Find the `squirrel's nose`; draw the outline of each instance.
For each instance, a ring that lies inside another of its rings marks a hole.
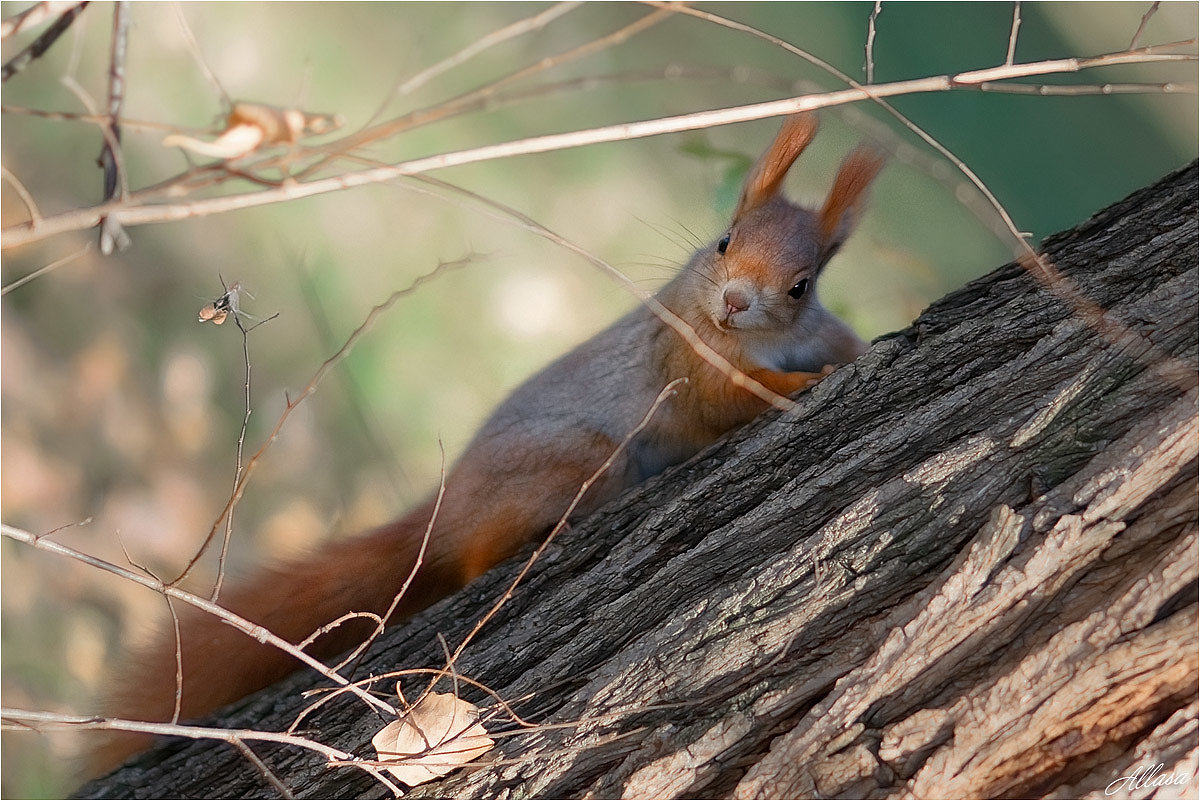
[[[751,306],[751,299],[745,291],[735,288],[728,288],[724,290],[723,297],[726,307],[727,315],[732,315],[738,312],[746,311]]]

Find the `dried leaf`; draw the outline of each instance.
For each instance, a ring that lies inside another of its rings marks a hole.
[[[230,313],[236,315],[241,314],[240,307],[240,295],[243,291],[253,299],[249,292],[243,289],[239,280],[226,288],[224,294],[199,310],[198,317],[199,322],[211,322],[216,325],[221,325]]]
[[[219,308],[213,303],[209,303],[202,307],[198,314],[198,322],[212,322],[216,325],[220,325],[224,322],[228,315],[228,310]]]
[[[401,719],[390,723],[375,735],[372,742],[381,761],[400,763],[385,769],[397,780],[411,787],[436,779],[471,761],[491,749],[494,743],[478,720],[480,712],[476,706],[448,693],[429,693]]]
[[[224,159],[232,159],[253,152],[264,140],[264,131],[257,126],[247,124],[233,125],[212,142],[206,142],[182,135],[175,134],[165,137],[162,143],[164,147],[177,146],[205,156]]]
[[[283,109],[257,103],[240,102],[233,105],[224,130],[215,140],[208,142],[180,134],[173,134],[164,138],[162,144],[167,147],[176,146],[201,155],[228,160],[247,155],[263,145],[295,143],[303,136],[327,133],[342,126],[345,122],[340,115],[307,113],[294,109]]]

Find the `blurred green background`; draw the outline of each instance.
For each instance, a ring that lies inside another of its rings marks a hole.
[[[204,537],[229,493],[243,405],[243,346],[236,327],[198,324],[196,310],[237,279],[253,294],[242,307],[256,317],[280,316],[249,335],[254,395],[246,452],[256,451],[283,409],[375,304],[441,262],[470,256],[471,265],[442,275],[388,312],[284,427],[238,508],[231,558],[234,570],[387,520],[437,484],[440,439],[452,459],[490,408],[527,374],[605,325],[636,301],[583,259],[467,204],[428,197],[397,181],[239,212],[134,228],[132,249],[107,259],[90,252],[2,296],[1,514],[5,523],[39,533],[91,518],[55,538],[109,559],[123,561],[121,548],[165,576],[177,572]],[[529,4],[159,3],[133,5],[125,117],[183,127],[215,128],[226,109],[181,33],[180,14],[190,23],[202,58],[232,98],[341,113],[351,130],[367,122],[400,82],[498,29],[549,7]],[[963,91],[896,98],[893,104],[969,165],[1035,240],[1072,224],[1197,156],[1195,62],[1118,66],[1044,80],[1060,84],[1189,83],[1193,92],[1047,97]],[[724,227],[745,169],[776,132],[778,120],[763,121],[496,161],[443,171],[437,176],[514,207],[653,288]],[[670,15],[625,41],[512,84],[489,109],[454,117],[355,152],[360,157],[388,161],[531,136],[842,88],[836,79],[763,39],[701,19]],[[933,299],[1012,258],[1013,241],[995,235],[995,216],[953,168],[871,103],[824,111],[822,133],[788,180],[794,199],[819,202],[841,157],[858,141],[869,138],[891,154],[860,230],[823,279],[824,300],[868,338],[903,326]],[[3,705],[86,714],[122,638],[138,637],[163,611],[161,598],[97,571],[3,540]],[[35,118],[12,107],[82,112],[66,77],[104,105],[112,5],[94,2],[52,50],[3,86],[3,163],[47,216],[99,202],[101,134],[91,123]],[[874,46],[875,81],[886,82],[993,66],[1004,60],[1012,15],[1010,3],[883,4]],[[387,105],[384,118],[439,103],[620,29],[654,10],[634,4],[594,4],[571,10],[541,29],[498,46]],[[701,7],[800,46],[861,81],[870,3],[742,3]],[[1018,61],[1117,52],[1128,46],[1149,3],[1023,4]],[[54,797],[70,789],[77,741],[63,735],[3,734],[3,796]],[[163,130],[125,130],[124,157],[133,189],[166,179],[188,166],[178,150],[161,147]],[[4,252],[4,285],[74,252],[95,237],[87,230]],[[1197,5],[1165,3],[1148,22],[1142,44],[1195,38]],[[27,207],[7,180],[0,197],[4,227],[29,219]],[[32,39],[26,34],[4,43],[5,61]],[[5,18],[27,4],[3,3]],[[253,189],[237,181],[219,193]]]

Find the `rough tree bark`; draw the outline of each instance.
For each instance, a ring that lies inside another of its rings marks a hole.
[[[937,302],[908,329],[879,340],[865,357],[824,381],[787,413],[770,414],[564,533],[457,665],[458,673],[488,685],[530,722],[560,727],[510,731],[476,766],[412,791],[413,797],[1102,796],[1110,783],[1156,765],[1188,785],[1138,789],[1132,780],[1116,786],[1118,794],[1197,793],[1197,170],[1193,164],[1045,243],[1044,251],[1084,298],[1106,310],[1101,324],[1011,263]],[[83,791],[91,797],[273,796],[261,772],[227,744],[171,742]],[[358,674],[443,664],[439,633],[453,647],[519,571],[514,560],[409,623],[387,633]],[[254,749],[283,783],[301,797],[382,797],[386,790],[355,768],[330,768],[308,753],[259,744]],[[300,673],[223,714],[221,726],[284,729],[309,701],[299,697],[315,677]],[[311,736],[366,757],[381,720],[350,699],[333,703],[304,724]],[[496,702],[464,683],[460,693],[488,708]]]

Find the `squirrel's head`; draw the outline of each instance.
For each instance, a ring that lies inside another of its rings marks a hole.
[[[843,162],[821,209],[809,210],[789,202],[781,193],[782,183],[792,164],[814,138],[817,130],[816,116],[806,113],[788,117],[775,140],[749,172],[729,229],[717,240],[699,252],[692,266],[710,281],[705,311],[720,330],[772,332],[789,328],[815,300],[815,284],[823,268],[850,235],[866,197],[866,190],[884,163],[880,154],[865,148],[856,149]]]

